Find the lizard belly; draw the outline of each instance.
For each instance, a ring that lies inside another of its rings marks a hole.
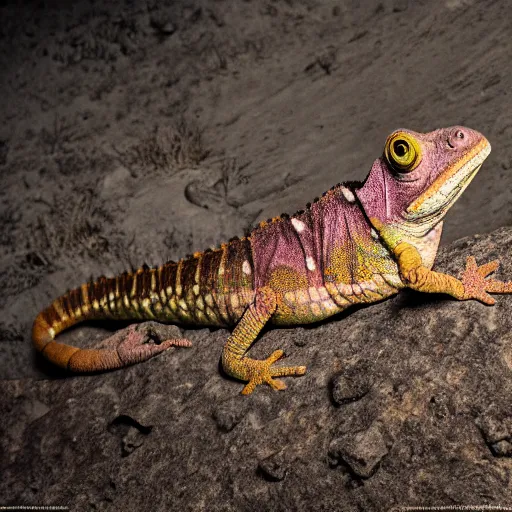
[[[323,286],[285,292],[278,295],[278,308],[270,321],[275,325],[290,325],[312,323],[322,320],[338,313],[355,304],[376,302],[396,294],[403,286],[398,276],[389,274],[385,279],[380,275],[375,276],[374,280],[349,285],[341,283],[328,282]]]
[[[346,306],[337,304],[330,296],[326,288],[322,286],[283,292],[278,295],[278,306],[276,311],[272,317],[271,322],[277,325],[289,325],[311,323],[322,320],[342,311],[346,307],[350,305],[349,301]]]

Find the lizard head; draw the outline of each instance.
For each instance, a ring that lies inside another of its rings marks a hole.
[[[389,226],[418,237],[423,236],[435,227],[473,179],[491,150],[491,146],[485,137],[476,131],[460,126],[455,126],[423,134],[404,129],[396,130],[387,139],[382,157],[375,161],[366,180],[356,192],[368,217],[377,224]]]

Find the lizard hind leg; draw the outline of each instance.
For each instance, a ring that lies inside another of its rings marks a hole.
[[[82,349],[52,341],[48,343],[42,352],[44,356],[60,366],[77,373],[90,373],[118,369],[145,361],[163,352],[173,346],[182,347],[191,347],[191,341],[180,338],[168,338],[174,327],[150,321],[139,324],[133,324],[116,332],[111,336],[99,342],[99,348]]]
[[[257,385],[266,383],[276,390],[286,389],[284,382],[274,377],[306,374],[306,366],[284,367],[273,367],[273,364],[284,356],[284,351],[276,350],[266,360],[257,360],[244,356],[257,337],[263,327],[275,311],[277,307],[275,292],[266,286],[257,291],[254,301],[250,304],[225,344],[222,354],[222,364],[225,372],[234,377],[247,382],[246,386],[242,389],[242,394],[249,394],[253,392]]]
[[[173,346],[180,347],[189,347],[193,344],[188,340],[183,338],[173,338],[175,326],[163,324],[153,321],[147,321],[139,324],[133,324],[124,329],[118,331],[108,338],[104,339],[100,343],[104,350],[107,349],[115,350],[121,364],[119,367],[127,366],[139,363],[149,359],[163,352]]]

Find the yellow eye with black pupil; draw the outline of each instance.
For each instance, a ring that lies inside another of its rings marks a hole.
[[[421,149],[418,141],[409,134],[405,132],[396,132],[387,139],[384,152],[387,161],[395,170],[402,172],[409,172],[417,167],[421,160]]]

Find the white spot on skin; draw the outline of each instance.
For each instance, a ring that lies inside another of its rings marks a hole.
[[[341,191],[346,200],[351,203],[355,202],[355,197],[353,193],[349,189],[345,187],[341,187]]]
[[[244,274],[249,275],[251,274],[251,267],[249,261],[245,260],[242,265],[242,270]]]
[[[352,286],[347,284],[342,283],[338,283],[337,282],[336,287],[338,291],[342,296],[347,297],[352,296],[353,294]]]
[[[379,238],[379,236],[377,232],[374,228],[371,228],[371,234],[372,238],[377,239]]]
[[[300,233],[300,232],[304,231],[305,227],[306,227],[304,223],[301,221],[295,218],[292,218],[291,222],[294,227],[296,230],[296,231]]]
[[[306,261],[307,267],[310,271],[314,271],[316,268],[315,262],[314,261],[312,257],[308,256],[307,258],[306,256]]]

